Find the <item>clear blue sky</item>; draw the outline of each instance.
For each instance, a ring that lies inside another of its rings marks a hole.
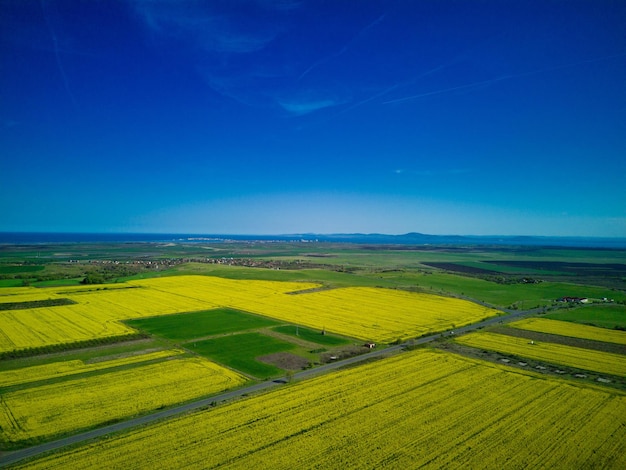
[[[353,232],[459,234],[626,236],[626,2],[618,0],[459,1],[317,0],[134,1],[6,0],[0,1],[0,231],[160,232],[265,234]]]

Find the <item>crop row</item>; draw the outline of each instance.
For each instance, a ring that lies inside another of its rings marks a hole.
[[[613,330],[575,323],[571,322],[554,320],[542,318],[529,318],[509,324],[511,326],[520,329],[571,337],[626,345],[626,331]]]
[[[539,342],[517,337],[486,332],[479,332],[460,337],[455,340],[465,345],[530,359],[601,373],[626,377],[626,356],[622,355],[545,342]]]
[[[71,378],[50,384],[24,388],[3,394],[0,400],[0,442],[11,443],[46,438],[126,418],[185,401],[217,393],[243,384],[247,380],[241,375],[201,358],[182,357],[155,363],[139,364],[135,367],[108,371],[82,378]]]
[[[27,468],[74,469],[99,467],[118,468],[253,468],[257,469],[328,468],[626,468],[626,396],[517,373],[501,367],[444,353],[420,350],[299,383],[261,395],[190,415],[162,422],[96,443],[51,455],[29,464]]]
[[[183,354],[183,350],[166,350],[130,356],[106,361],[85,364],[82,360],[75,360],[65,361],[10,370],[0,371],[0,387],[4,387],[46,380],[52,378],[56,378],[107,369],[120,366],[133,364],[161,359]]]
[[[316,284],[269,281],[243,281],[201,276],[179,276],[128,282],[128,287],[97,290],[72,287],[53,292],[40,290],[39,299],[56,295],[73,300],[78,304],[43,308],[6,311],[0,313],[0,352],[130,334],[134,331],[119,322],[120,320],[210,309],[226,306],[321,330],[326,330],[352,337],[383,342],[414,337],[463,325],[498,314],[496,310],[486,308],[463,300],[387,289],[367,288],[346,288],[290,295],[289,292],[313,288]],[[1,296],[2,300],[17,297],[23,300],[38,300],[31,289],[24,288],[23,294],[14,288],[11,295]]]

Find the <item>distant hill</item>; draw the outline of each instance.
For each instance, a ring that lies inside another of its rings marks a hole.
[[[562,237],[528,236],[474,236],[452,235],[433,235],[414,232],[396,235],[373,233],[368,234],[356,233],[318,234],[314,233],[269,235],[205,234],[106,233],[52,233],[30,232],[0,232],[0,244],[86,243],[156,242],[219,243],[229,241],[273,241],[334,242],[376,245],[466,245],[531,246],[580,247],[615,249],[626,249],[626,238]]]

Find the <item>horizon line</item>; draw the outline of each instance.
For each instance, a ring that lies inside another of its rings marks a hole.
[[[626,236],[567,235],[513,234],[471,234],[449,233],[440,234],[417,232],[413,231],[400,233],[372,232],[304,232],[276,233],[260,233],[196,232],[144,231],[75,231],[15,230],[0,230],[0,234],[17,234],[82,235],[157,235],[180,236],[198,236],[227,237],[231,236],[242,237],[285,237],[308,236],[376,236],[398,237],[407,236],[442,237],[494,238],[556,238],[579,239],[621,239],[626,240]]]

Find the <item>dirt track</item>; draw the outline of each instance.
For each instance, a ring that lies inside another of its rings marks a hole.
[[[497,333],[523,338],[540,342],[547,342],[582,348],[618,354],[626,355],[626,346],[618,344],[578,338],[569,337],[546,333],[507,327],[494,327],[490,331]]]

